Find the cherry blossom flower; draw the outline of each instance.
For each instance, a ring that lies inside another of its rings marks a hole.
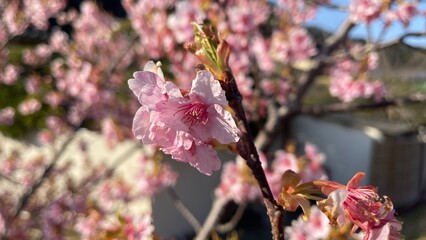
[[[232,31],[239,33],[249,32],[255,28],[260,24],[265,21],[269,12],[269,9],[266,3],[262,1],[236,1],[237,3],[240,2],[240,4],[236,4],[231,6],[227,8],[227,13],[229,17],[229,25]],[[242,7],[241,3],[243,3],[245,7]]]
[[[193,37],[193,27],[190,22],[196,22],[200,23],[204,20],[205,16],[204,12],[195,5],[187,1],[183,1],[176,4],[176,12],[168,17],[167,21],[167,25],[173,32],[175,38],[178,43],[182,43],[190,41]]]
[[[121,132],[119,127],[111,117],[107,118],[102,119],[101,127],[101,131],[104,137],[107,141],[108,147],[112,148],[118,143],[122,141],[124,137],[122,132]]]
[[[144,155],[140,158],[142,168],[137,177],[137,183],[138,191],[144,196],[152,197],[163,189],[167,187],[171,187],[175,185],[178,177],[178,173],[173,171],[170,165],[163,163],[158,162],[151,158]]]
[[[10,64],[9,64],[4,68],[3,73],[0,73],[0,82],[1,82],[7,85],[11,85],[15,83],[17,80],[20,74],[20,69],[18,66]]]
[[[305,155],[306,157],[309,161],[308,162],[303,169],[301,173],[302,177],[302,182],[307,182],[315,180],[327,180],[328,178],[323,167],[323,165],[325,162],[325,156],[324,154],[319,152],[316,146],[308,142],[305,145]]]
[[[251,50],[256,58],[259,68],[267,74],[269,74],[273,71],[275,67],[275,62],[274,64],[273,60],[269,54],[268,55],[269,44],[263,37],[259,36],[255,38],[254,39],[251,45]]]
[[[286,35],[283,32],[279,31],[274,32],[272,36],[271,46],[269,52],[273,59],[279,62],[286,63],[297,61],[304,60],[316,54],[317,52],[313,41],[306,30],[302,28],[291,28]]]
[[[355,22],[364,22],[362,23],[370,24],[371,22],[379,17],[381,12],[381,8],[385,1],[381,0],[351,0],[350,3],[349,8],[350,18]]]
[[[317,7],[315,3],[295,0],[278,0],[277,3],[278,7],[277,11],[278,15],[284,17],[288,21],[290,21],[296,25],[301,25],[307,21],[308,20],[314,17],[316,12]]]
[[[330,231],[330,227],[328,219],[326,215],[320,211],[320,210],[317,206],[313,205],[310,210],[311,214],[308,220],[303,220],[301,216],[296,220],[292,220],[291,226],[285,228],[285,232],[289,239],[295,240],[299,240],[303,239],[308,240],[318,240],[327,239]]]
[[[336,64],[331,70],[330,75],[330,85],[329,90],[331,95],[337,97],[344,102],[349,102],[353,101],[358,98],[368,98],[373,97],[377,100],[381,99],[384,95],[385,91],[383,84],[378,81],[369,81],[368,80],[356,75],[365,75],[367,70],[367,69],[362,69],[359,63],[346,59]],[[368,70],[377,66],[377,59],[374,53],[367,56],[367,65]]]
[[[129,215],[124,217],[125,221],[125,225],[123,230],[125,239],[134,240],[145,239],[149,239],[152,234],[154,231],[154,227],[152,224],[152,218],[150,215],[146,215],[139,217],[134,217]]]
[[[222,172],[220,185],[215,189],[215,194],[217,198],[227,200],[232,200],[237,203],[242,203],[252,201],[257,199],[261,197],[261,193],[258,188],[258,186],[250,170],[243,159],[237,158],[235,162],[227,162],[224,166],[223,172]]]
[[[22,102],[18,105],[18,111],[23,115],[29,115],[34,113],[40,110],[41,106],[41,104],[38,100],[34,98],[31,98]]]
[[[146,144],[157,144],[166,153],[171,154],[174,159],[189,163],[203,173],[209,175],[220,168],[220,161],[209,142],[214,139],[223,144],[239,141],[239,131],[230,113],[224,109],[227,105],[225,94],[218,81],[214,79],[212,74],[207,71],[198,71],[197,78],[193,80],[191,90],[184,96],[178,88],[171,82],[166,82],[159,68],[153,69],[154,64],[151,62],[146,65],[145,71],[134,73],[134,79],[129,79],[129,87],[137,97],[142,106],[136,113],[133,123],[133,131],[137,139],[141,139]]]
[[[319,202],[318,204],[320,208],[329,218],[331,223],[340,227],[350,222],[355,225],[355,229],[359,228],[365,233],[364,240],[377,239],[399,239],[403,236],[399,233],[403,226],[395,217],[395,213],[392,202],[385,195],[382,199],[377,193],[377,188],[370,186],[360,186],[360,183],[365,174],[363,173],[357,173],[348,183],[346,186],[335,182],[325,181],[313,181],[316,185],[321,186],[322,192],[329,197]]]
[[[114,203],[118,201],[122,201],[126,203],[130,201],[131,199],[131,187],[127,182],[122,179],[117,179],[119,180],[114,180],[106,181],[102,184],[99,190],[99,202],[101,207],[106,210],[111,210]]]
[[[418,14],[418,10],[416,4],[414,3],[403,2],[403,3],[399,5],[397,10],[396,13],[396,18],[403,24],[405,28],[407,28],[412,18]]]
[[[7,108],[0,109],[0,125],[2,125],[9,126],[13,124],[15,115],[15,110],[11,107],[5,107]]]

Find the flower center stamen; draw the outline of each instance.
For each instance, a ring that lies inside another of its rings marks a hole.
[[[180,107],[178,112],[183,112],[184,114],[182,118],[182,121],[187,124],[191,126],[193,126],[198,123],[201,122],[202,124],[206,124],[208,120],[208,115],[206,106],[203,103],[197,102],[193,103],[191,103]]]

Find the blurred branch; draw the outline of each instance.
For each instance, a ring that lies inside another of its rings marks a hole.
[[[19,201],[13,215],[15,219],[25,207],[31,197],[48,177],[52,172],[56,164],[69,145],[75,137],[76,136],[76,132],[72,132],[72,133],[62,145],[60,149],[55,153],[52,160],[45,168],[42,174],[37,181],[35,181],[33,185],[19,198]]]
[[[92,180],[91,179],[92,176],[89,176],[89,178],[82,181],[81,180],[82,185],[78,188],[80,189],[89,187],[93,188],[94,187],[102,181],[107,179],[113,176],[115,172],[121,164],[125,163],[135,151],[139,149],[140,145],[136,144],[130,148],[122,154],[116,158],[110,166],[99,176]]]
[[[111,65],[109,67],[106,72],[107,75],[112,73],[115,71],[119,64],[129,51],[134,47],[137,42],[138,38],[139,39],[138,35],[137,35],[132,38],[130,43],[128,47],[123,51],[121,51],[120,55],[112,61]]]
[[[219,198],[215,198],[213,202],[212,207],[206,219],[197,235],[194,239],[195,240],[203,240],[208,239],[208,237],[212,229],[214,229],[214,225],[215,225],[221,212],[228,201],[226,201],[223,199]]]
[[[307,106],[301,109],[301,113],[308,114],[319,115],[327,113],[346,112],[350,112],[369,109],[373,109],[382,108],[390,106],[401,106],[409,104],[426,103],[426,94],[421,94],[420,93],[408,96],[389,99],[384,99],[380,101],[376,102],[363,104],[343,103],[339,103],[327,105],[319,106]]]
[[[167,191],[173,202],[176,208],[181,214],[188,222],[193,228],[196,232],[199,232],[201,230],[201,226],[199,222],[191,212],[184,204],[183,202],[172,187],[169,187],[168,186]]]
[[[407,37],[426,37],[426,32],[409,32],[411,33],[406,33],[396,39],[385,43],[377,44],[373,47],[377,50],[378,50],[394,46],[400,44],[402,44],[416,51],[419,51],[423,53],[426,53],[426,46],[425,48],[419,47],[415,47],[408,44],[404,41]]]
[[[21,183],[15,180],[10,177],[7,176],[3,174],[0,174],[0,178],[2,178],[14,184],[21,185],[22,185]]]
[[[227,233],[231,231],[231,230],[235,228],[239,221],[242,217],[245,210],[247,206],[247,203],[243,203],[239,204],[237,209],[235,213],[229,222],[225,223],[226,224],[221,224],[216,227],[216,230],[220,233]]]

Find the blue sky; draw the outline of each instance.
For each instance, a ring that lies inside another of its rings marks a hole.
[[[342,22],[347,18],[348,14],[345,12],[324,7],[320,7],[315,18],[307,23],[308,25],[317,26],[327,31],[332,32],[336,31]],[[401,23],[397,22],[392,24],[386,33],[383,38],[385,42],[397,38],[406,32],[422,32],[426,31],[426,18],[423,16],[416,16],[412,21],[410,25],[405,29]],[[351,37],[360,38],[367,38],[367,28],[365,24],[362,24],[357,26],[349,33]],[[375,21],[370,26],[371,30],[372,40],[377,39],[384,25],[379,21]],[[411,45],[426,48],[426,37],[419,38],[419,37],[406,38],[406,42]],[[332,3],[344,6],[348,6],[350,0],[333,0]],[[422,11],[426,10],[426,2],[423,2],[418,5]]]

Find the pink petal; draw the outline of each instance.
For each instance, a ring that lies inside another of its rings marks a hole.
[[[225,110],[220,106],[216,104],[212,105],[214,106],[210,106],[208,110],[211,121],[208,122],[209,128],[212,136],[220,142],[224,144],[235,142],[239,141],[239,135],[238,135],[240,131],[236,125],[231,113]]]
[[[150,116],[149,121],[156,124],[156,125],[171,128],[178,131],[184,131],[188,132],[189,130],[188,126],[182,121],[183,117],[183,112],[179,111],[179,107],[183,105],[176,102],[161,102],[156,105],[156,111],[152,111]]]
[[[145,105],[150,108],[154,108],[156,104],[164,99],[164,95],[165,91],[164,86],[165,82],[157,75],[151,72],[143,71],[144,72],[139,71],[134,73],[135,79],[130,79],[128,82],[130,88],[138,98],[139,102],[143,105]]]
[[[207,175],[211,175],[213,171],[216,171],[220,169],[221,165],[221,163],[218,157],[216,152],[210,145],[204,144],[199,144],[201,145],[196,145],[196,151],[194,156],[196,160],[196,164],[190,164],[197,168],[200,172],[205,174]]]
[[[199,71],[197,74],[196,79],[193,80],[192,85],[191,91],[189,95],[191,99],[199,99],[208,105],[213,104],[218,104],[222,106],[227,106],[228,104],[226,98],[225,93],[221,87],[219,81],[214,79],[213,75],[207,71]]]
[[[158,61],[157,64],[152,61],[148,61],[145,65],[143,71],[146,71],[151,72],[157,75],[164,81],[165,81],[164,75],[160,67],[161,65],[160,61],[159,63]]]
[[[361,172],[357,172],[359,173],[356,173],[352,179],[348,182],[347,186],[348,190],[350,188],[355,189],[359,187],[363,178],[364,178],[365,174],[366,173]]]
[[[141,140],[146,144],[151,144],[151,143],[148,137],[149,135],[149,130],[151,123],[146,119],[149,119],[149,114],[148,110],[144,107],[140,107],[136,113],[133,122],[132,130],[136,138]]]

